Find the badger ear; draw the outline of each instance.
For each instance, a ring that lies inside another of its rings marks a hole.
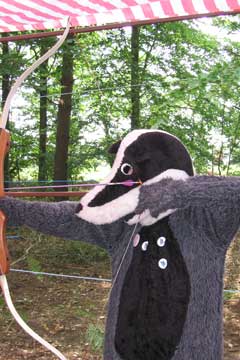
[[[109,149],[108,150],[109,154],[116,154],[120,146],[122,140],[119,140],[119,141],[111,145]]]

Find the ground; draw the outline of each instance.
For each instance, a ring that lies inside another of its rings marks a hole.
[[[51,277],[39,277],[11,272],[8,276],[11,294],[16,307],[25,320],[35,331],[62,351],[68,360],[102,360],[102,343],[107,301],[110,289],[110,283],[55,278]],[[14,230],[14,233],[22,236],[22,240],[8,240],[12,259],[12,267],[61,273],[107,278],[111,277],[109,261],[106,255],[97,248],[93,250],[87,246],[80,247],[79,243],[44,237],[38,234],[24,230]],[[12,319],[1,296],[0,298],[0,333],[1,343],[0,360],[51,360],[56,358],[34,341],[19,328]],[[224,316],[225,360],[231,360],[240,359],[240,294],[226,293],[224,303]],[[225,281],[225,289],[240,289],[240,237],[233,244],[228,254]]]

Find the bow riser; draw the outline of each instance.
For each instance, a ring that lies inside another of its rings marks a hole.
[[[6,218],[5,214],[1,211],[0,212],[0,275],[4,275],[8,273],[10,264],[9,263],[9,255],[6,238]],[[8,131],[4,129],[0,129],[0,197],[3,197],[5,195],[4,190],[4,163],[5,157],[9,150],[10,146],[10,135]]]

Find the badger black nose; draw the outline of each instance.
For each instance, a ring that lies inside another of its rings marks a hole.
[[[83,207],[82,204],[79,203],[77,206],[75,212],[76,210],[76,214],[77,213],[81,211]]]

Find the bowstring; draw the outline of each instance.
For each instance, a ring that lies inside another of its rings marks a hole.
[[[130,187],[136,184],[140,185],[140,182],[138,181],[127,180],[127,181],[118,182],[98,183],[84,183],[74,184],[54,185],[47,185],[41,186],[43,185],[38,186],[12,187],[8,187],[4,189],[5,191],[26,190],[42,189],[61,188],[89,187],[102,186],[110,186],[123,185],[127,187]]]

